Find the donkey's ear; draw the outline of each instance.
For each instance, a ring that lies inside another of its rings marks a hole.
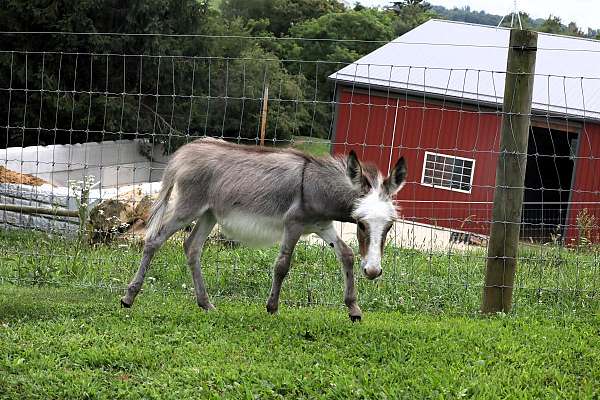
[[[347,165],[346,172],[348,176],[355,185],[360,185],[362,176],[362,167],[360,163],[354,150],[351,150],[347,157]]]
[[[397,193],[403,186],[405,182],[407,171],[406,164],[403,156],[397,162],[392,171],[389,177],[385,179],[383,185],[387,193],[391,196]]]

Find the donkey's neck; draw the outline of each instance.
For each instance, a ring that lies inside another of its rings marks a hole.
[[[343,193],[337,192],[336,195],[330,196],[325,196],[326,206],[322,209],[327,218],[333,220],[343,222],[355,222],[353,215],[355,204],[359,197],[358,194],[354,194],[354,192]]]
[[[309,162],[306,166],[303,179],[303,206],[306,211],[312,218],[334,220],[344,222],[355,222],[352,213],[357,201],[360,197],[360,191],[353,186],[346,174],[345,170],[345,166],[341,160],[334,159]]]

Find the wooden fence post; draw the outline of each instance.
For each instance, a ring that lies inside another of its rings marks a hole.
[[[266,130],[267,115],[268,105],[268,97],[269,89],[267,84],[264,89],[262,105],[261,119],[260,138],[260,146],[264,146],[264,142]]]
[[[487,265],[481,310],[484,313],[509,312],[511,308],[517,258],[523,198],[533,86],[537,45],[537,32],[513,29],[510,33],[501,130],[501,139],[497,167],[491,231],[488,248]]]

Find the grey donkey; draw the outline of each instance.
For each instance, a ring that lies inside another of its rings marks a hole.
[[[257,246],[280,242],[280,250],[274,268],[271,291],[267,303],[267,311],[274,314],[278,310],[281,285],[288,272],[294,248],[302,235],[315,233],[333,248],[342,265],[345,283],[344,300],[353,321],[360,320],[362,314],[357,302],[353,271],[354,261],[353,250],[339,237],[331,221],[356,222],[362,270],[367,279],[374,279],[382,275],[381,260],[386,237],[396,217],[396,209],[392,200],[404,183],[406,175],[405,161],[401,157],[386,179],[373,165],[360,162],[353,150],[347,157],[336,158],[329,156],[317,158],[292,149],[275,149],[238,145],[205,137],[185,145],[174,153],[164,172],[161,191],[152,209],[140,266],[121,300],[122,307],[130,307],[141,288],[148,267],[155,253],[172,234],[195,221],[195,226],[183,244],[195,287],[197,304],[205,310],[215,309],[208,297],[201,269],[200,258],[204,243],[217,222],[229,238]]]

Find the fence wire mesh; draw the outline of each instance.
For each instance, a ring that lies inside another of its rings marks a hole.
[[[316,155],[345,154],[353,148],[362,160],[372,162],[385,174],[402,154],[408,162],[408,182],[396,199],[401,218],[393,227],[385,250],[383,279],[373,282],[358,278],[359,301],[363,307],[423,311],[477,312],[481,300],[496,174],[508,45],[394,41],[377,51],[387,62],[368,56],[356,62],[345,59],[280,59],[273,55],[275,46],[327,46],[339,41],[296,38],[274,39],[217,36],[231,46],[244,42],[248,49],[240,58],[195,53],[198,40],[206,51],[215,38],[208,35],[168,35],[169,46],[134,52],[137,35],[85,34],[85,45],[71,46],[68,34],[32,33],[28,48],[10,48],[11,33],[1,33],[0,68],[0,128],[5,132],[0,171],[0,225],[0,281],[23,285],[56,285],[122,291],[138,265],[150,203],[160,187],[161,174],[171,154],[184,144],[207,135],[246,145],[259,145],[263,134],[266,146],[293,147]],[[529,135],[514,303],[515,311],[531,308],[554,314],[594,312],[599,301],[600,184],[598,170],[600,154],[600,76],[552,73],[553,57],[599,57],[598,41],[584,47],[576,43],[539,46]],[[253,250],[226,237],[216,229],[201,258],[210,295],[259,301],[267,297],[277,247]],[[343,280],[333,251],[311,236],[298,246],[290,274],[283,287],[282,300],[297,305],[341,305]],[[194,293],[182,246],[185,231],[171,239],[152,264],[144,290]],[[458,68],[458,61],[443,69],[434,58],[431,65],[406,65],[407,51],[433,55],[470,52],[478,59],[500,55],[500,68]],[[354,224],[336,224],[341,236],[356,248]],[[357,43],[363,55],[384,45],[376,41]],[[45,48],[44,38],[64,39],[64,46]],[[158,36],[146,35],[141,39],[151,41]]]

